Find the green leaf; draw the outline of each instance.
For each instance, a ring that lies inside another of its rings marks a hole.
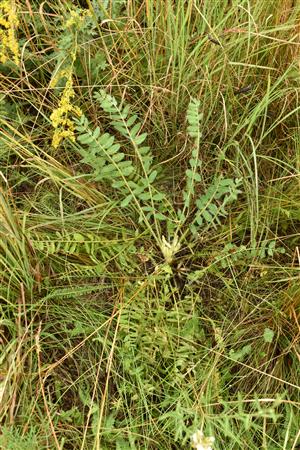
[[[91,144],[94,140],[94,139],[93,135],[89,133],[85,133],[85,134],[79,136],[78,139],[79,142],[86,145],[89,144]]]
[[[213,217],[211,215],[207,210],[204,210],[202,214],[204,218],[208,223],[212,222]]]
[[[141,124],[140,123],[136,123],[131,129],[130,133],[133,138],[135,141],[136,143],[136,136],[138,133],[141,127]]]
[[[165,194],[161,193],[155,193],[152,198],[153,198],[154,201],[160,201],[164,199],[165,198]]]
[[[73,235],[73,239],[77,242],[84,242],[85,240],[84,236],[82,234],[78,233],[74,233]]]
[[[134,124],[138,117],[137,115],[133,115],[127,120],[126,124],[129,129],[133,124]]]
[[[274,336],[274,331],[269,328],[265,328],[264,331],[263,337],[265,342],[268,343],[272,343]]]
[[[150,174],[148,178],[149,185],[150,183],[151,185],[154,181],[157,175],[157,171],[155,170],[153,170]]]
[[[139,199],[143,201],[145,201],[150,200],[151,196],[151,193],[147,192],[143,192],[145,193],[142,193],[139,195]]]
[[[133,197],[131,193],[130,195],[127,196],[122,202],[120,206],[123,207],[129,206],[128,205],[131,201]]]
[[[252,351],[252,346],[253,345],[249,344],[241,348],[239,351],[235,351],[232,349],[230,350],[229,355],[233,360],[237,361],[241,361],[243,360],[245,356],[249,355]]]
[[[147,133],[144,133],[134,138],[134,140],[137,146],[138,146],[144,142],[147,137]]]

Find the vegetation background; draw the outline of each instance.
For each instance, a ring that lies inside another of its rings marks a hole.
[[[83,449],[188,449],[196,429],[215,438],[213,449],[299,449],[300,285],[299,273],[300,177],[300,3],[296,0],[151,0],[21,1],[1,0],[0,5],[0,291],[1,303],[0,448],[16,450]],[[203,441],[198,450],[212,447]]]

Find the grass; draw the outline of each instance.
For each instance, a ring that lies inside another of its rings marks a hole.
[[[19,24],[13,31],[19,44],[18,61],[9,48],[10,58],[0,64],[0,294],[1,300],[0,449],[118,450],[191,448],[191,436],[198,430],[215,438],[213,449],[296,449],[300,446],[299,419],[300,393],[299,379],[300,335],[299,231],[300,219],[299,82],[299,5],[291,0],[238,1],[179,0],[38,2],[8,2],[16,8]],[[115,112],[115,120],[93,95],[103,89],[114,97],[118,109],[131,105],[128,118]],[[68,99],[87,119],[88,140],[79,129],[80,114],[60,103],[69,78],[75,96]],[[52,112],[62,108],[58,133],[66,129],[68,137],[54,147]],[[237,197],[227,204],[224,199],[231,189],[225,186],[218,199],[220,179],[239,180]],[[120,146],[115,160],[107,137],[101,149],[95,130],[99,125],[99,134],[109,133]],[[190,100],[195,98],[197,113],[191,133]],[[135,114],[134,123],[142,123],[136,135],[126,121]],[[132,167],[132,176],[122,171],[121,160]],[[138,143],[142,132],[147,134],[145,144]],[[204,197],[210,188],[214,193],[211,198]],[[0,1],[2,17],[8,17]],[[106,169],[99,165],[104,156]]]

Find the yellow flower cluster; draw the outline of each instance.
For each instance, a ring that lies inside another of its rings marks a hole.
[[[70,15],[69,19],[65,22],[65,26],[66,28],[70,28],[75,25],[75,28],[80,29],[86,17],[91,17],[91,14],[89,10],[83,10],[85,11],[79,10],[72,10],[70,13]]]
[[[50,117],[53,126],[55,130],[52,140],[52,147],[57,148],[63,139],[68,138],[72,141],[75,142],[74,128],[74,124],[70,118],[70,115],[74,114],[80,117],[82,115],[82,111],[77,107],[72,104],[72,100],[75,96],[72,78],[72,68],[76,59],[77,51],[77,31],[83,29],[85,20],[89,17],[91,17],[91,13],[87,10],[76,9],[71,11],[67,19],[64,24],[64,27],[67,33],[72,35],[74,39],[74,45],[71,49],[68,43],[68,49],[67,47],[68,59],[67,57],[68,63],[64,63],[62,67],[54,75],[50,83],[50,87],[55,87],[61,78],[66,78],[66,83],[58,106],[52,113]]]
[[[13,0],[2,0],[0,3],[0,62],[4,64],[10,59],[10,54],[12,57],[14,62],[17,64],[19,63],[19,48],[17,40],[15,35],[15,31],[19,24],[16,12],[15,4]]]
[[[52,140],[52,147],[57,148],[63,139],[68,138],[74,142],[75,140],[74,129],[74,125],[72,121],[68,116],[72,113],[80,117],[82,113],[79,107],[72,105],[72,99],[74,98],[75,94],[73,87],[72,74],[71,68],[67,73],[68,77],[61,98],[59,102],[58,108],[54,109],[50,117],[52,125],[55,129],[54,134]],[[66,76],[66,71],[64,71],[62,76]]]

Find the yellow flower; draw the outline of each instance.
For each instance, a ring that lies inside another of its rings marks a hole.
[[[69,117],[69,114],[74,114],[80,117],[82,113],[79,107],[73,105],[71,100],[75,97],[75,93],[73,88],[72,73],[70,68],[64,73],[68,73],[68,78],[61,97],[58,107],[54,109],[50,117],[52,125],[55,130],[52,140],[52,147],[57,148],[63,139],[68,138],[74,142],[75,140],[74,129],[74,125],[72,121]]]
[[[2,0],[0,3],[0,26],[2,27],[0,30],[0,62],[5,64],[11,55],[15,63],[18,64],[19,62],[19,49],[17,40],[15,34],[15,32],[19,24],[16,12],[15,4],[13,0]]]
[[[56,73],[53,77],[50,82],[50,87],[53,88],[57,85],[58,81],[59,81],[63,78],[69,78],[71,75],[72,74],[71,69],[69,66],[67,69],[62,69],[57,72]]]
[[[86,17],[90,17],[91,15],[90,11],[88,10],[73,10],[70,12],[70,16],[69,19],[65,22],[65,26],[66,28],[70,28],[75,25],[76,29],[80,29],[82,24],[84,21]]]
[[[89,10],[76,9],[71,11],[68,18],[64,23],[64,27],[67,31],[67,33],[72,35],[74,39],[74,46],[68,49],[68,64],[64,63],[63,67],[55,73],[50,83],[50,87],[55,87],[60,79],[65,78],[66,82],[57,108],[54,109],[50,117],[54,132],[52,140],[52,145],[55,149],[60,145],[61,141],[66,138],[75,141],[74,129],[74,125],[69,116],[74,115],[81,116],[82,112],[78,107],[73,105],[73,98],[76,96],[73,88],[72,69],[74,63],[76,59],[77,49],[76,39],[77,31],[84,27],[84,22],[87,17],[91,17],[91,14]]]
[[[75,142],[75,140],[74,131],[71,129],[64,129],[60,128],[55,130],[52,140],[52,146],[57,149],[63,139],[68,138],[72,141]]]

